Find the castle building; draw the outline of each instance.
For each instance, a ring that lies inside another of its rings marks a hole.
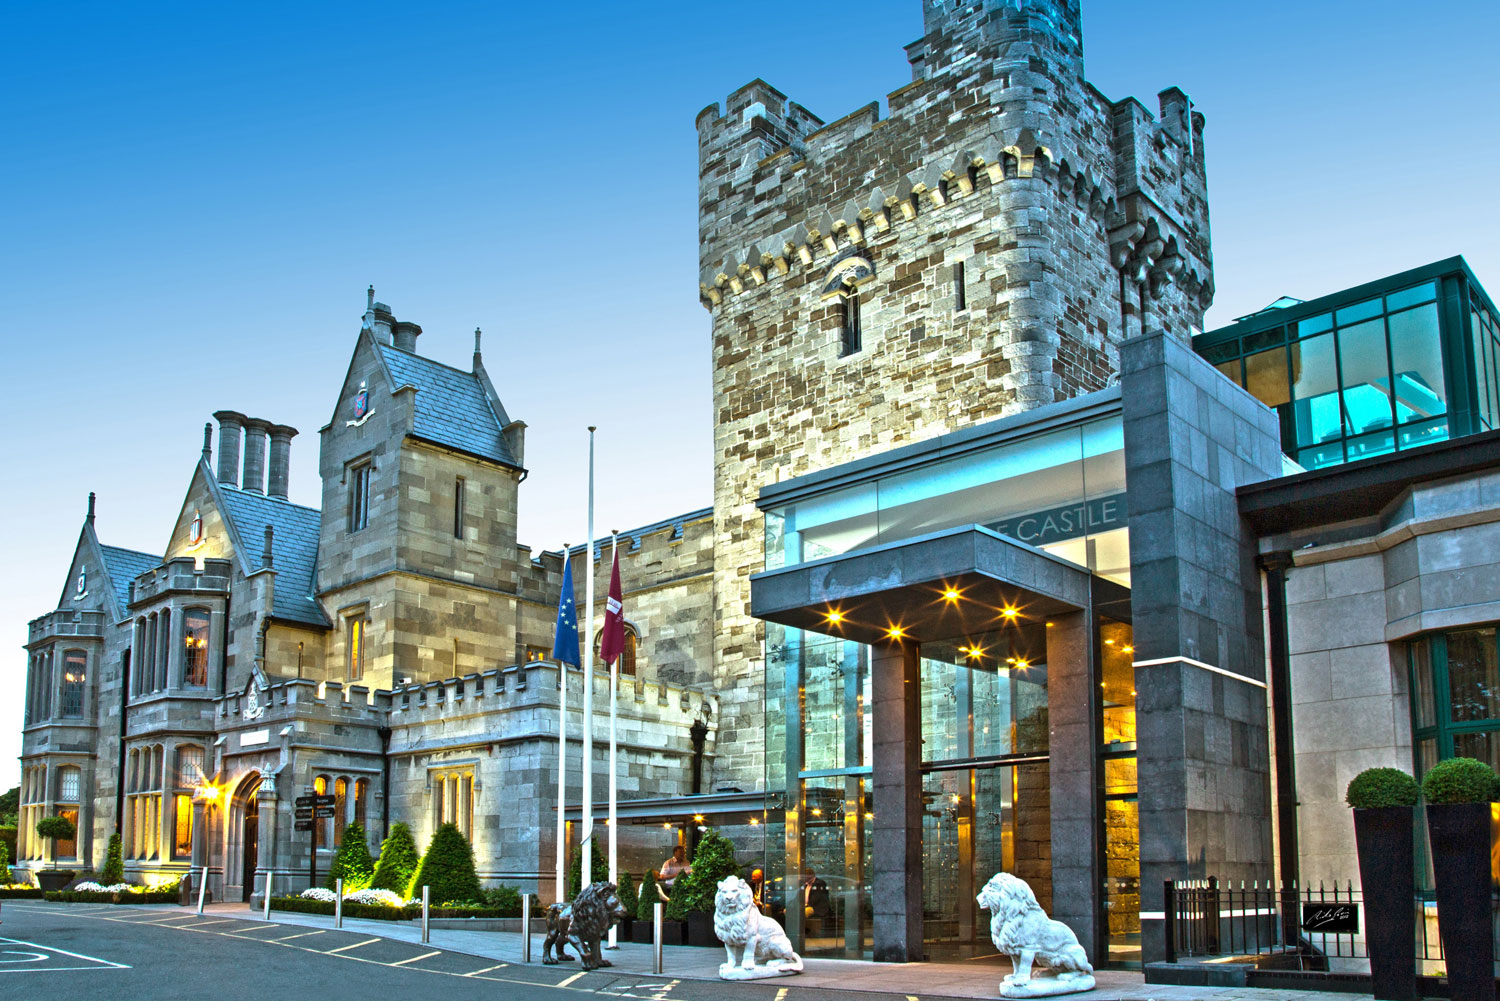
[[[714,503],[620,537],[630,635],[622,673],[621,868],[639,873],[703,826],[718,826],[767,876],[766,904],[803,954],[902,961],[992,953],[976,894],[995,871],[1019,874],[1100,965],[1151,962],[1167,954],[1164,883],[1184,879],[1351,879],[1356,870],[1343,784],[1370,764],[1420,770],[1458,753],[1500,760],[1495,525],[1500,523],[1500,320],[1458,257],[1304,303],[1288,299],[1220,331],[1201,332],[1213,289],[1203,118],[1179,89],[1163,90],[1154,109],[1103,95],[1085,80],[1079,0],[923,0],[924,36],[907,47],[912,82],[829,125],[759,79],[699,113],[700,298],[711,318],[714,406]],[[509,416],[483,366],[478,333],[467,372],[422,356],[416,327],[372,299],[320,441],[321,508],[287,501],[288,427],[221,410],[215,463],[209,426],[160,556],[101,544],[92,501],[58,607],[31,622],[22,794],[22,860],[38,867],[54,853],[31,830],[43,814],[75,815],[80,835],[54,854],[91,865],[119,829],[133,876],[207,866],[214,893],[249,899],[271,877],[299,889],[353,819],[377,836],[400,819],[424,841],[444,821],[471,834],[483,877],[553,895],[559,669],[547,658],[565,558],[583,574],[584,549],[535,555],[516,539],[526,425]],[[335,797],[334,817],[299,831],[294,800],[316,792]],[[585,793],[604,810],[603,748],[595,788],[567,790],[574,843]]]

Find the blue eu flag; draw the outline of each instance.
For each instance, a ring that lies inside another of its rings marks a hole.
[[[553,659],[565,664],[579,665],[581,661],[580,655],[578,627],[570,560],[564,552],[564,573],[556,622],[554,644],[552,651]]]

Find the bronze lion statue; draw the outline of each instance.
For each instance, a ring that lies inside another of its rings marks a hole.
[[[607,936],[609,929],[627,917],[627,912],[619,899],[616,885],[608,882],[596,882],[584,889],[571,904],[555,903],[547,909],[547,931],[543,951],[543,964],[550,965],[574,959],[566,951],[566,945],[571,942],[581,957],[583,969],[590,970],[613,965],[601,956],[601,940]]]

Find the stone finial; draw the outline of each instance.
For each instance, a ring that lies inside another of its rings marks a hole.
[[[481,340],[482,332],[480,328],[476,326],[474,333],[474,348],[473,353],[476,366],[481,362]]]
[[[375,299],[375,291],[372,283],[367,290],[367,310],[373,310]]]
[[[212,426],[211,422],[205,422],[204,429],[204,435],[202,451],[202,459],[205,464],[212,465]]]
[[[263,550],[261,558],[263,568],[273,568],[273,545],[274,531],[272,525],[266,524],[264,527],[264,533]]]
[[[88,495],[87,512],[86,519],[87,523],[91,524],[95,521],[96,492],[90,491]]]

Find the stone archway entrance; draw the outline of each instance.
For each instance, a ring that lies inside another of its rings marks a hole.
[[[258,793],[261,783],[261,774],[254,772],[247,776],[238,784],[231,798],[224,875],[226,882],[224,899],[239,899],[248,902],[255,889],[255,876],[258,865],[259,815]]]
[[[258,862],[258,798],[252,794],[247,802],[242,823],[242,902],[249,902],[255,885],[255,874]]]

